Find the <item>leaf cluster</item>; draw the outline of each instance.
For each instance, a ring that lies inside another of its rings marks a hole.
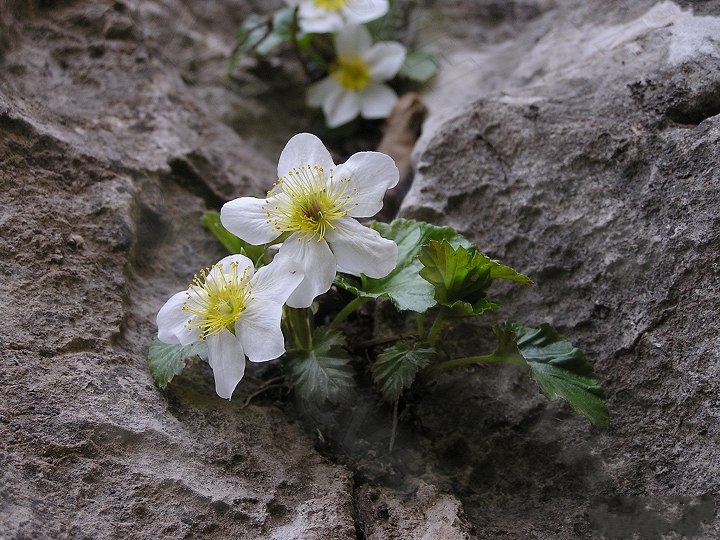
[[[479,252],[475,246],[466,247],[461,245],[454,248],[448,241],[431,241],[421,248],[418,258],[423,267],[418,274],[434,286],[434,298],[438,304],[450,308],[460,315],[479,315],[486,311],[499,308],[499,303],[486,299],[487,290],[495,279],[503,279],[525,284],[533,284],[529,278]]]
[[[373,380],[384,400],[396,404],[422,371],[430,376],[440,370],[472,364],[508,363],[523,366],[537,384],[540,391],[551,400],[564,399],[577,412],[601,428],[608,424],[608,413],[602,389],[585,355],[548,324],[533,328],[512,322],[493,327],[498,346],[492,354],[448,359],[439,346],[439,336],[447,335],[453,317],[476,316],[499,307],[498,301],[488,299],[488,291],[496,278],[521,284],[533,284],[528,277],[482,253],[454,229],[412,220],[398,219],[389,224],[374,222],[369,225],[384,237],[395,241],[398,247],[397,266],[387,277],[377,279],[337,274],[335,284],[357,296],[341,314],[373,299],[386,298],[400,311],[414,312],[418,323],[418,335],[402,338],[397,336],[392,344],[379,354],[371,367]],[[288,310],[283,324],[286,336],[292,336],[291,345],[282,359],[286,382],[301,399],[318,402],[328,401],[337,404],[347,401],[355,386],[354,373],[343,337],[337,330],[338,320],[327,327],[314,328],[314,310]],[[204,340],[188,346],[164,344],[155,339],[148,350],[149,369],[156,383],[163,388],[186,367],[198,359],[206,360],[208,352]],[[242,253],[259,265],[268,262],[267,246],[251,246],[223,228],[218,212],[206,212],[202,221],[230,253]],[[426,334],[423,323],[431,307],[436,315],[431,329]]]

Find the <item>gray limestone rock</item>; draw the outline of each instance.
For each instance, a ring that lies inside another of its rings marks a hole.
[[[523,373],[512,368],[462,369],[405,395],[394,455],[386,455],[390,412],[363,395],[334,430],[306,429],[286,399],[244,406],[243,400],[261,385],[273,366],[252,366],[232,403],[216,398],[208,368],[190,370],[164,392],[153,385],[144,361],[158,308],[200,268],[220,259],[223,250],[198,223],[202,212],[236,196],[262,193],[274,180],[277,153],[288,138],[307,124],[300,83],[269,90],[262,78],[241,66],[229,81],[224,76],[234,30],[249,12],[269,9],[266,2],[243,0],[64,0],[0,1],[0,270],[5,277],[0,286],[0,385],[0,539],[213,538],[283,539],[648,538],[717,538],[720,449],[718,373],[720,130],[720,2],[689,2],[544,0],[399,2],[417,46],[439,56],[441,73],[423,97],[431,110],[416,155],[417,171],[401,215],[452,225],[490,254],[534,278],[537,286],[498,288],[505,318],[533,324],[549,320],[586,351],[607,391],[612,418],[608,431],[596,431],[562,404],[546,402]],[[470,352],[493,346],[479,327],[462,326]]]
[[[428,96],[431,116],[417,160],[417,175],[400,214],[454,226],[488,253],[535,279],[535,287],[499,289],[504,301],[499,317],[533,325],[549,320],[592,358],[609,400],[611,427],[603,433],[570,416],[566,406],[547,403],[516,369],[471,369],[448,375],[414,406],[424,428],[436,436],[434,450],[477,535],[484,538],[716,538],[720,533],[716,510],[720,503],[719,348],[720,210],[720,3],[697,2],[703,13],[693,13],[692,4],[619,2],[605,4],[557,2],[531,21],[510,41],[471,51],[478,62],[453,82],[441,79]],[[480,338],[468,340],[468,349],[486,346]]]

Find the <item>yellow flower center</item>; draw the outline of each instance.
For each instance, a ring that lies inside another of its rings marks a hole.
[[[318,7],[322,9],[333,11],[339,11],[345,4],[347,0],[314,0],[314,4]]]
[[[306,165],[289,171],[287,176],[279,179],[278,183],[282,190],[273,189],[268,194],[268,202],[264,208],[268,217],[268,222],[279,232],[299,232],[306,238],[315,238],[319,241],[323,239],[328,229],[335,229],[333,223],[347,215],[350,208],[357,205],[354,201],[357,195],[356,190],[349,190],[349,178],[333,179],[332,169],[328,174],[322,167]]]
[[[223,273],[222,268],[216,265],[212,269],[202,270],[199,275],[195,275],[192,283],[188,288],[186,301],[181,309],[196,317],[189,320],[187,324],[188,329],[197,328],[201,330],[200,338],[204,339],[209,336],[219,334],[224,328],[235,333],[235,324],[245,310],[249,299],[252,287],[248,285],[249,277],[249,266],[240,276],[237,262],[231,262],[229,274]]]
[[[336,63],[330,69],[331,75],[346,89],[352,91],[358,91],[363,89],[372,81],[369,68],[362,56],[356,53],[344,53],[339,56]]]

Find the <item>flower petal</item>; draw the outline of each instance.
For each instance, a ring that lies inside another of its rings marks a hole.
[[[347,0],[341,11],[348,23],[365,23],[379,18],[386,14],[389,8],[388,0]]]
[[[315,297],[329,290],[336,273],[336,259],[325,240],[318,240],[314,238],[305,237],[295,233],[290,236],[282,245],[274,261],[283,262],[286,258],[299,264],[303,273],[303,279],[295,290],[288,298],[286,302],[288,306],[299,308],[310,307]]]
[[[353,275],[358,275],[362,273],[371,278],[380,278],[389,274],[395,267],[397,263],[398,248],[394,241],[383,238],[378,232],[363,225],[351,218],[345,217],[335,223],[336,228],[325,235],[337,260],[337,265]]]
[[[383,84],[374,84],[364,89],[360,94],[360,101],[361,113],[364,118],[372,119],[385,118],[389,115],[398,98],[395,92],[389,87]]]
[[[328,127],[333,128],[338,127],[352,120],[357,117],[360,111],[360,100],[357,92],[347,91],[343,91],[338,94],[337,100],[331,101],[326,101],[323,107],[323,111],[326,118],[326,123]]]
[[[335,35],[335,49],[338,56],[349,53],[354,53],[362,55],[371,48],[372,40],[370,34],[364,26],[351,25],[346,27]]]
[[[158,339],[163,342],[169,344],[175,344],[188,345],[200,340],[200,330],[196,328],[192,329],[187,329],[187,323],[193,316],[182,309],[188,297],[188,291],[182,291],[173,295],[163,306],[159,311],[156,320],[158,328]]]
[[[307,91],[307,104],[312,107],[322,107],[326,101],[338,99],[338,94],[342,92],[342,89],[338,83],[330,76],[325,78],[310,86]]]
[[[373,80],[379,82],[390,80],[396,75],[405,60],[406,50],[404,46],[397,42],[379,42],[372,46],[363,56],[370,69],[370,74]]]
[[[234,254],[225,257],[213,266],[213,270],[218,270],[225,274],[230,273],[232,262],[237,264],[238,275],[241,277],[247,268],[250,276],[252,277],[254,272],[254,266],[252,260],[245,256],[240,254]]]
[[[246,362],[243,348],[239,340],[228,329],[223,329],[219,334],[210,336],[206,339],[208,347],[208,360],[214,374],[216,393],[222,398],[230,400],[235,388],[244,375]]]
[[[269,264],[259,269],[249,283],[251,287],[253,300],[261,303],[272,302],[282,306],[290,295],[304,278],[301,266],[299,263],[290,259],[276,259]]]
[[[301,133],[292,137],[287,143],[280,156],[278,164],[278,177],[282,178],[293,168],[309,165],[316,165],[329,170],[334,167],[334,163],[329,152],[318,137],[309,133]]]
[[[349,188],[357,193],[356,207],[349,211],[349,215],[355,217],[369,217],[374,215],[382,208],[385,192],[396,185],[399,179],[399,172],[393,159],[385,154],[377,152],[360,152],[353,155],[343,164],[337,166],[334,172],[335,179],[350,178]]]
[[[300,28],[307,33],[333,33],[339,31],[347,24],[339,12],[327,10],[316,6],[313,1],[305,1],[300,4],[299,17]]]
[[[268,200],[251,197],[243,197],[226,202],[221,209],[221,222],[226,229],[250,244],[259,245],[267,243],[278,237],[280,233],[268,222],[268,217],[264,207]]]
[[[235,326],[236,333],[250,361],[255,362],[262,362],[276,359],[285,352],[284,339],[280,324],[282,313],[282,303],[272,302],[261,302],[256,299],[247,306]]]

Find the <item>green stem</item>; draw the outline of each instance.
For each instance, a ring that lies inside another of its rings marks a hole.
[[[395,400],[393,411],[393,417],[391,435],[389,445],[388,454],[391,454],[393,450],[396,437],[398,421],[398,410],[399,398]]]
[[[370,298],[362,297],[356,297],[343,308],[336,316],[333,321],[329,324],[328,328],[331,330],[336,330],[343,321],[352,313],[370,300]]]
[[[309,71],[307,63],[301,51],[298,41],[299,22],[298,19],[299,6],[294,9],[291,27],[291,36],[290,40],[292,44],[296,56],[300,64],[307,79],[311,81],[311,75]]]
[[[448,360],[432,366],[432,370],[441,370],[473,364],[511,363],[510,364],[526,365],[526,362],[522,356],[517,356],[513,355],[509,356],[502,356],[494,354],[490,354],[488,355],[472,356]]]
[[[428,341],[432,347],[436,347],[440,332],[443,330],[447,311],[445,307],[441,307],[429,331],[428,336]]]
[[[313,327],[311,311],[307,308],[301,309],[287,307],[285,311],[287,321],[289,324],[293,338],[295,347],[307,350],[312,350],[312,333]]]

